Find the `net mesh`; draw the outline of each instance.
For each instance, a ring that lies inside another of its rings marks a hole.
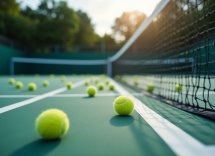
[[[152,93],[160,97],[185,105],[201,108],[205,110],[214,111],[215,109],[215,0],[171,0],[160,13],[155,17],[151,23],[142,33],[138,38],[120,58],[113,63],[113,71],[114,75],[121,75],[125,83],[125,78],[127,83],[134,86],[134,81],[138,81],[138,85],[136,87],[146,90],[149,83],[153,83],[155,89]],[[176,84],[180,84],[184,88],[180,91],[175,89]],[[133,77],[134,73],[138,75],[138,80]]]

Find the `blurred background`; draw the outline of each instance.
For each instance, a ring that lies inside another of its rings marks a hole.
[[[154,0],[150,1],[144,0],[108,0],[81,0],[77,1],[73,0],[62,1],[56,0],[0,0],[0,63],[1,61],[0,72],[1,75],[6,75],[10,73],[10,69],[12,65],[10,65],[11,58],[15,57],[36,58],[61,59],[88,60],[106,59],[114,55],[126,42],[139,26],[153,10],[159,2],[159,0]],[[33,74],[37,73],[42,74],[50,74],[50,72],[57,74],[75,73],[82,74],[90,73],[94,74],[101,73],[106,73],[106,65],[96,66],[74,66],[62,65],[51,65],[27,64],[23,62],[14,64],[14,74]]]
[[[0,44],[12,47],[31,53],[48,53],[59,52],[63,53],[66,52],[73,53],[82,52],[105,53],[116,53],[129,38],[147,16],[146,13],[140,12],[145,10],[148,15],[152,12],[154,8],[159,1],[157,0],[150,2],[138,0],[133,1],[129,0],[124,1],[120,0],[111,1],[99,0],[84,0],[78,1],[70,0],[66,1],[46,0],[0,0]]]

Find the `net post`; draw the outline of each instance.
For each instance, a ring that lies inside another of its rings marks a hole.
[[[107,75],[110,77],[112,77],[112,66],[111,57],[108,57],[107,62]]]
[[[11,58],[10,63],[10,75],[14,75],[14,65],[13,58]]]

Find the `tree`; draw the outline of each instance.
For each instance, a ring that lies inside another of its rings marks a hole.
[[[113,33],[114,37],[117,42],[121,42],[125,43],[131,36],[136,30],[142,22],[146,19],[146,15],[140,11],[134,10],[135,11],[128,12],[124,12],[121,17],[117,18],[116,17],[115,24],[112,28],[113,29]]]
[[[18,41],[22,43],[28,43],[31,41],[32,41],[31,33],[33,32],[33,27],[32,23],[33,23],[29,18],[21,16],[20,15],[19,13],[21,9],[20,8],[20,4],[18,3],[14,0],[1,0],[0,3],[0,34],[8,37],[14,40]]]
[[[106,46],[107,45],[116,45],[115,39],[111,36],[113,35],[105,34],[103,38],[104,38]]]
[[[75,43],[78,44],[86,44],[91,45],[96,43],[100,41],[101,40],[100,36],[99,36],[94,32],[94,28],[91,22],[91,20],[86,13],[85,13],[80,10],[78,11],[77,12],[77,13],[79,17],[80,21],[79,19],[79,31],[76,35],[76,39]]]
[[[97,44],[101,44],[101,37],[95,33],[93,24],[91,20],[88,15],[84,12],[80,10],[76,12],[66,4],[68,3],[64,1],[55,2],[55,0],[41,0],[40,4],[39,4],[37,9],[32,9],[28,6],[24,9],[20,9],[20,4],[13,0],[0,0],[0,34],[14,40],[29,46],[40,45],[67,44],[65,45],[79,44],[92,45]],[[107,42],[113,43],[113,39],[109,36],[105,36]]]
[[[66,2],[60,1],[59,3],[55,3],[55,1],[45,0],[43,0],[39,6],[38,5],[37,14],[38,18],[40,22],[39,23],[37,27],[37,31],[36,38],[38,40],[38,44],[73,44],[75,41],[75,35],[77,34],[79,27],[79,19],[77,14],[73,9],[69,8]],[[51,8],[48,7],[48,3],[49,3],[53,4]]]
[[[21,10],[20,8],[20,4],[15,1],[17,0],[0,0],[0,14],[7,14],[14,15],[18,15],[20,10]]]

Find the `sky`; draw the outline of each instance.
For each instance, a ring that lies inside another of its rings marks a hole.
[[[135,10],[138,10],[144,13],[148,16],[152,13],[153,10],[159,2],[161,0],[66,0],[69,6],[70,7],[77,11],[77,10],[81,9],[84,13],[85,11],[91,19],[94,25],[96,33],[97,33],[101,36],[102,36],[106,33],[110,34],[112,32],[111,28],[114,24],[114,22],[116,18],[121,16],[123,12],[127,11],[127,12]],[[18,0],[18,2],[22,2],[20,7],[25,8],[28,4],[32,9],[36,9],[40,2],[40,0]]]

